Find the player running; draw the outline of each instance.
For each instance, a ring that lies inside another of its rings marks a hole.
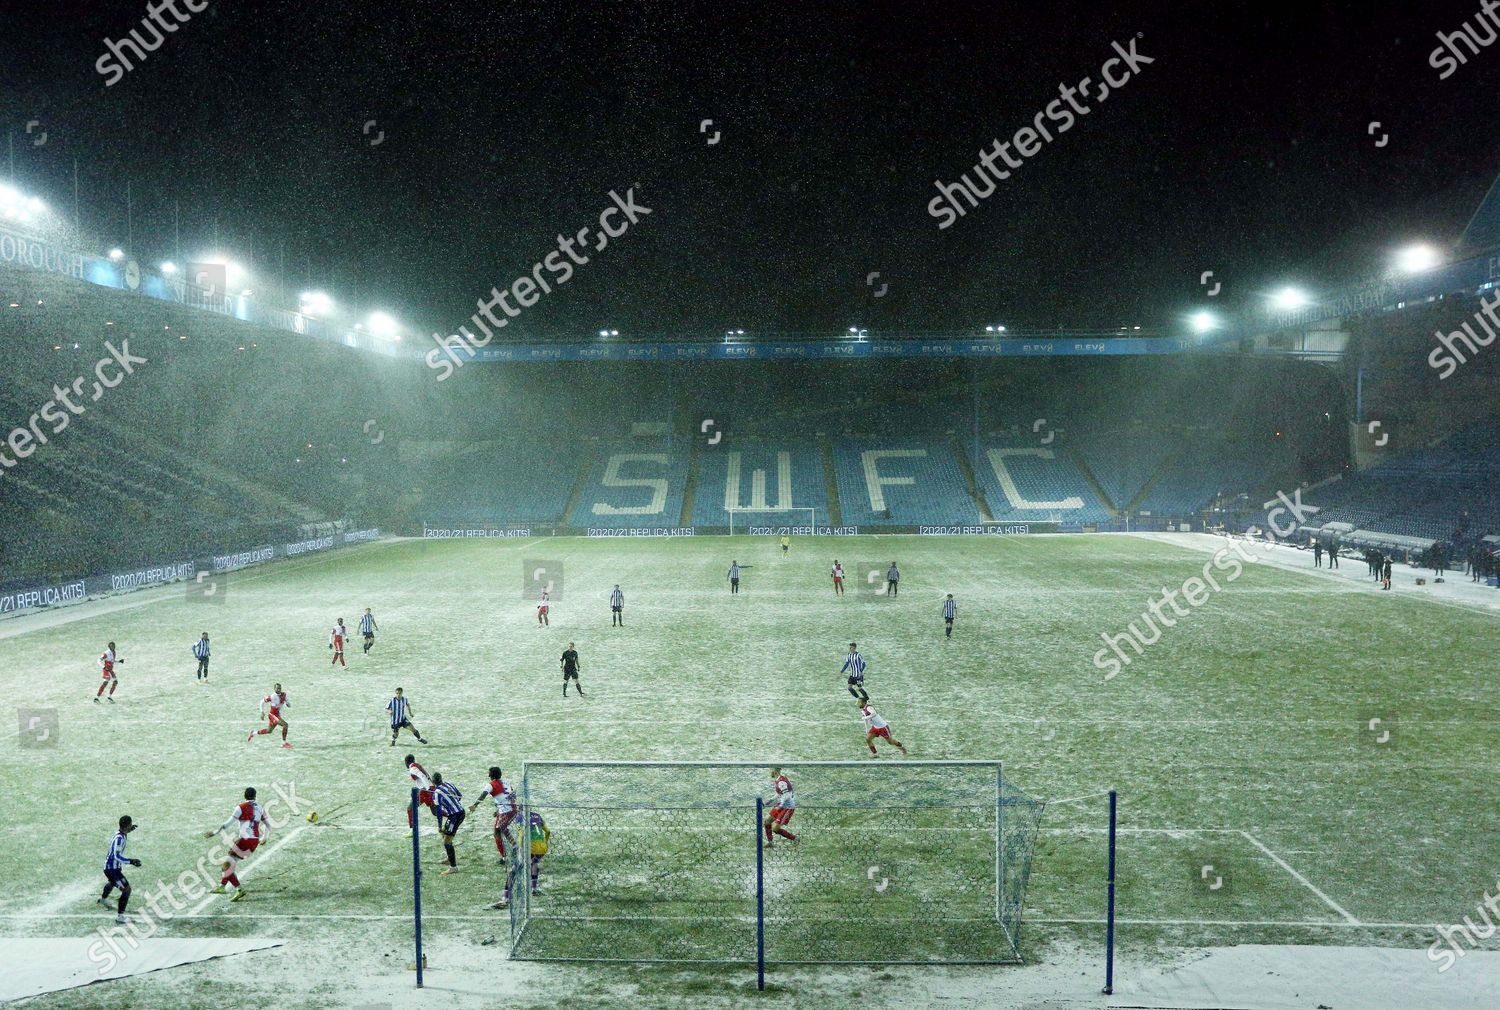
[[[572,680],[579,697],[584,697],[579,680],[580,663],[575,643],[569,642],[568,647],[564,652],[560,659],[563,675],[563,697],[567,697],[568,680]]]
[[[618,626],[623,627],[623,595],[619,585],[615,584],[614,588],[610,595],[610,606],[612,618],[612,626]]]
[[[389,714],[391,729],[391,737],[390,746],[394,746],[401,729],[407,729],[424,745],[428,743],[411,721],[410,717],[413,713],[408,700],[404,697],[402,687],[397,687],[393,696],[387,704],[386,709]]]
[[[457,871],[456,856],[453,841],[466,816],[459,790],[449,783],[444,782],[440,773],[433,773],[431,798],[428,804],[438,822],[448,865],[441,871],[441,875],[447,875]]]
[[[287,740],[289,725],[283,711],[289,708],[289,698],[282,688],[281,684],[275,683],[271,693],[263,698],[261,705],[261,716],[268,720],[266,727],[251,731],[247,736],[247,742],[253,740],[254,736],[270,734],[280,724],[284,749],[291,749],[292,745]]]
[[[228,858],[222,865],[220,884],[212,892],[216,894],[225,893],[229,884],[235,888],[231,901],[240,901],[247,893],[241,885],[237,872],[239,862],[253,853],[265,836],[265,832],[269,829],[269,820],[263,807],[256,802],[256,791],[252,786],[244,790],[244,801],[236,806],[227,820],[217,829],[206,832],[204,838],[210,838],[232,828],[237,834],[228,851]]]
[[[770,768],[774,794],[763,824],[767,848],[773,844],[773,832],[795,843],[798,837],[785,828],[795,814],[795,800],[793,788],[787,776],[781,773],[780,767]]]
[[[118,683],[115,671],[115,664],[124,662],[116,656],[116,646],[114,642],[107,642],[107,648],[99,657],[102,679],[94,701],[99,704],[101,696],[105,696],[105,689],[108,688],[107,701],[114,703],[113,695],[117,687]]]
[[[508,829],[517,812],[515,806],[513,790],[503,781],[501,767],[491,766],[489,770],[489,780],[482,788],[480,798],[467,809],[471,813],[487,798],[493,799],[495,809],[494,838],[502,861],[507,855],[505,843],[514,841]]]
[[[847,682],[849,694],[859,700],[867,700],[869,696],[865,691],[863,686],[865,675],[865,661],[858,651],[856,642],[851,642],[849,646],[849,653],[840,672],[848,674]]]
[[[538,885],[541,861],[548,851],[550,836],[550,830],[541,814],[534,811],[528,814],[527,832],[529,844],[530,863],[531,895],[536,896],[540,894]],[[509,906],[512,882],[519,867],[508,870],[506,886],[502,899],[490,907],[503,910]]]
[[[844,596],[844,590],[843,586],[844,578],[844,569],[838,560],[834,559],[831,571],[831,574],[836,595]]]
[[[342,618],[338,618],[336,624],[331,632],[329,648],[335,653],[330,665],[338,665],[346,667],[344,659],[344,643],[347,637],[347,631]]]
[[[874,742],[875,738],[881,738],[897,748],[905,755],[906,751],[902,743],[892,737],[888,723],[875,712],[867,700],[861,700],[859,704],[862,718],[867,731],[865,741],[873,757],[877,754]]]
[[[204,631],[198,641],[194,643],[191,649],[193,655],[197,660],[197,682],[201,684],[207,682],[210,657],[210,641],[208,632]]]
[[[549,614],[550,608],[550,595],[549,591],[544,589],[541,594],[541,598],[537,605],[537,617],[539,626],[550,626]]]
[[[125,856],[127,837],[137,826],[128,814],[119,818],[117,831],[112,838],[105,860],[103,871],[108,881],[96,903],[107,909],[110,908],[109,895],[117,887],[120,891],[115,908],[116,912],[115,923],[127,924],[125,912],[131,893],[131,885],[123,874],[123,867],[127,864],[138,868],[142,865],[140,860]]]
[[[373,646],[375,639],[375,632],[379,629],[369,607],[368,606],[360,619],[359,628],[363,638],[363,654],[368,654]]]
[[[945,627],[945,638],[951,639],[955,620],[958,609],[952,593],[948,593],[943,604],[943,615]]]
[[[418,803],[424,805],[430,805],[432,785],[431,778],[422,765],[415,760],[414,755],[409,754],[404,757],[404,765],[407,770],[411,786],[418,790]],[[412,809],[409,804],[406,809],[409,828],[408,837],[415,828],[415,823]]]

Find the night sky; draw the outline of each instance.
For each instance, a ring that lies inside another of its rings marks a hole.
[[[103,247],[126,244],[126,180],[135,210],[131,255],[145,263],[176,257],[172,206],[180,205],[183,259],[209,248],[216,218],[222,246],[265,279],[285,266],[289,288],[324,287],[350,309],[386,308],[414,330],[451,332],[493,286],[510,284],[629,188],[651,212],[504,331],[509,340],[579,337],[609,326],[631,336],[825,330],[944,330],[1003,323],[1016,327],[1174,325],[1181,312],[1206,303],[1198,277],[1211,268],[1225,285],[1220,304],[1289,277],[1309,284],[1377,269],[1391,247],[1411,239],[1451,243],[1500,168],[1500,43],[1441,80],[1428,59],[1438,39],[1478,17],[1479,4],[1377,5],[1153,4],[864,3],[725,4],[212,2],[112,87],[96,68],[105,43],[142,27],[146,3],[67,0],[0,12],[0,127],[12,136],[16,183],[72,218],[73,159],[79,160],[81,228]],[[971,171],[981,149],[1031,123],[1065,84],[1099,76],[1100,65],[1129,41],[1154,62],[1028,160],[983,203],[944,231],[928,211],[935,183]]]

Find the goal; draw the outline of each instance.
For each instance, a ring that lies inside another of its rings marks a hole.
[[[813,506],[781,509],[757,508],[726,508],[730,535],[735,534],[737,529],[741,533],[768,535],[793,534],[813,534],[816,530],[816,510]]]
[[[518,794],[521,825],[539,813],[550,830],[548,850],[540,864],[540,893],[533,897],[524,883],[528,857],[512,846],[512,958],[533,960],[773,964],[854,963],[976,964],[1017,962],[1022,907],[1043,804],[1005,781],[998,761],[789,762],[779,766],[795,787],[794,844],[778,836],[769,846],[761,830],[772,786],[771,763],[613,762],[526,762]]]

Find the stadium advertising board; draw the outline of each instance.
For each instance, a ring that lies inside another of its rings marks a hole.
[[[859,526],[794,526],[766,526],[752,525],[743,530],[746,535],[759,536],[798,535],[840,536],[859,535]]]
[[[216,555],[211,558],[211,567],[214,572],[226,571],[245,567],[273,559],[276,555],[275,548],[269,544],[254,549],[226,555]]]
[[[500,528],[492,526],[472,526],[460,525],[445,527],[431,527],[424,525],[422,537],[440,539],[480,537],[532,537],[533,531],[530,527]]]
[[[228,571],[273,560],[331,548],[337,545],[375,540],[381,536],[380,528],[370,528],[281,546],[265,545],[243,551],[211,556],[203,560],[176,560],[155,562],[126,571],[95,576],[63,583],[28,587],[0,593],[0,615],[17,614],[29,610],[198,578],[203,573]]]
[[[586,537],[646,537],[669,536],[692,536],[696,534],[696,527],[656,528],[587,528]]]
[[[1060,522],[1047,522],[1023,522],[997,523],[981,525],[958,525],[918,526],[916,532],[920,535],[1018,535],[1050,533],[1059,532]]]
[[[875,340],[729,342],[722,343],[682,342],[599,344],[571,342],[541,345],[515,344],[477,348],[465,353],[469,360],[477,362],[570,361],[799,360],[850,358],[868,359],[1142,355],[1179,353],[1183,348],[1181,342],[1171,337],[1061,337],[1040,339],[953,339],[934,341],[897,339]]]
[[[28,237],[0,227],[0,263],[19,268],[58,274],[78,279],[84,279],[84,257],[80,254],[60,249],[47,242]]]
[[[0,594],[0,614],[14,613],[33,608],[54,605],[83,599],[88,595],[85,581],[80,579],[72,582],[33,587],[13,592]]]

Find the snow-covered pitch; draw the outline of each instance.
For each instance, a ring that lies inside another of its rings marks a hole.
[[[919,1005],[932,992],[1009,991],[1069,960],[1068,983],[1094,993],[1102,979],[1105,791],[1120,790],[1119,912],[1122,965],[1182,946],[1289,942],[1426,948],[1437,924],[1458,921],[1496,878],[1492,846],[1500,824],[1490,793],[1496,629],[1491,615],[1324,573],[1256,563],[1179,614],[1115,676],[1107,677],[1095,654],[1161,597],[1203,572],[1205,553],[1141,537],[1046,536],[795,538],[786,558],[773,538],[694,538],[388,541],[232,574],[216,600],[175,585],[0,623],[0,686],[19,719],[16,745],[1,750],[0,937],[92,937],[114,917],[97,906],[103,856],[120,814],[135,817],[132,913],[165,910],[157,938],[285,939],[286,945],[41,997],[30,1007],[180,1007],[276,1001],[292,990],[301,1006],[407,1005],[412,995],[410,846],[405,819],[408,750],[475,800],[492,763],[514,775],[524,760],[902,760],[893,750],[868,759],[861,720],[838,669],[854,640],[868,663],[865,687],[913,758],[1003,760],[1008,779],[1047,802],[1021,937],[1030,966],[974,969],[955,990],[948,969],[773,970],[780,1006],[830,1007],[860,990],[873,1006]],[[680,1007],[753,1002],[753,974],[732,966],[693,970],[523,963],[506,959],[507,916],[489,908],[504,884],[483,806],[458,835],[459,873],[441,877],[433,818],[422,815],[428,985],[449,987],[443,1006],[614,1006],[635,998]],[[189,892],[205,839],[251,784],[281,824],[242,869],[246,900]],[[827,573],[833,560],[899,562],[900,597],[851,579],[837,597]],[[274,681],[290,695],[291,750],[269,735],[245,740]],[[368,605],[380,626],[369,656],[355,634],[343,668],[329,666],[328,630],[339,616],[352,628]],[[407,736],[391,748],[384,704],[401,685],[429,746]],[[94,704],[98,655],[113,640],[123,661],[115,704]],[[535,618],[537,561],[565,571],[545,628]],[[559,656],[575,641],[585,697],[563,696]],[[209,681],[197,684],[191,646],[206,629],[214,642]],[[855,835],[836,871],[865,876],[868,862]],[[944,638],[941,601],[951,591],[960,607],[952,639]],[[624,628],[611,627],[608,595],[617,582],[625,595]],[[731,598],[725,571],[734,558],[744,567],[740,594]]]

